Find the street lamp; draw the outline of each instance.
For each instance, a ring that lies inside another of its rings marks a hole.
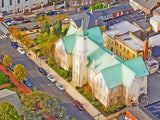
[[[99,120],[99,116],[100,112],[98,108],[98,120]],[[92,102],[92,104],[98,103],[100,102]],[[100,106],[99,105],[99,107],[100,107]]]

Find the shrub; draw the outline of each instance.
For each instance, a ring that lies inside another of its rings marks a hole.
[[[15,86],[13,82],[12,81],[9,85],[10,88],[13,88]]]
[[[79,87],[77,86],[74,88],[79,89]]]
[[[98,109],[99,109],[100,105],[100,104],[96,102],[96,103],[93,104],[94,107]]]
[[[40,49],[34,49],[33,52],[37,53],[41,51]]]
[[[78,89],[78,92],[82,94],[83,93],[83,89]]]
[[[113,113],[118,111],[124,108],[125,106],[125,104],[121,103],[117,103],[119,104],[112,105],[105,108],[104,109],[105,112],[108,113]]]
[[[3,83],[9,83],[10,81],[10,79],[9,75],[4,75],[2,79]]]
[[[67,81],[70,82],[73,80],[71,78],[67,78]]]

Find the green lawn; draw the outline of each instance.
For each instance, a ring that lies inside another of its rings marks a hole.
[[[4,84],[2,81],[2,79],[4,75],[0,72],[0,85]]]

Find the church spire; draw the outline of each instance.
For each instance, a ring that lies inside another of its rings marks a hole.
[[[78,28],[77,33],[78,36],[87,36],[89,34],[86,32],[84,32],[84,26],[83,22],[84,20],[82,18],[81,22],[81,26],[82,27]]]

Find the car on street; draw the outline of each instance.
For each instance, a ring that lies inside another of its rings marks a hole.
[[[10,65],[10,70],[13,71],[14,71],[15,64],[12,63],[11,67]]]
[[[47,16],[54,15],[58,14],[55,12],[57,11],[51,11],[47,13]]]
[[[12,20],[12,18],[8,18],[4,20],[5,23],[13,21]]]
[[[59,10],[58,12],[57,10],[57,14],[63,14],[65,12],[63,10]]]
[[[47,73],[41,66],[39,69],[40,73],[44,74],[42,75],[47,75]]]
[[[61,83],[58,82],[55,84],[58,89],[62,91],[64,91],[64,88]]]
[[[28,20],[27,18],[23,20],[22,23],[27,23],[31,22],[29,18]]]
[[[62,110],[67,111],[67,110],[64,105],[65,104],[59,104],[59,106],[60,106]]]
[[[4,55],[2,54],[1,53],[0,60],[3,61]]]
[[[48,74],[47,77],[51,82],[56,82],[55,78],[50,74]]]
[[[69,23],[70,21],[70,19],[69,18],[65,18],[62,23],[65,24]]]
[[[19,46],[15,43],[17,42],[10,41],[10,45],[15,48],[17,49]]]
[[[61,6],[61,9],[65,8],[63,7],[65,6]]]
[[[16,21],[13,20],[6,23],[8,26],[16,25],[17,24]]]
[[[81,10],[86,10],[90,8],[87,6],[83,6],[82,8],[81,6]]]
[[[14,17],[12,18],[16,21],[24,20],[24,17]]]
[[[27,86],[28,87],[32,86],[31,82],[26,78],[25,77],[24,82]]]
[[[26,30],[28,29],[24,26],[20,26],[19,28],[21,32],[22,31]]]
[[[31,28],[34,29],[40,29],[41,27],[37,24],[32,24]]]
[[[39,18],[41,15],[43,17],[47,14],[45,13],[38,13],[40,14],[36,14],[35,19]]]
[[[25,53],[25,51],[20,47],[18,47],[17,50],[20,54],[24,55]]]
[[[73,104],[80,110],[83,111],[84,109],[84,108],[81,103],[77,100],[74,100]]]

